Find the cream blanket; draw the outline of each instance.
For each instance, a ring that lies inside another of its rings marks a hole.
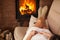
[[[44,32],[51,33],[48,29],[44,29],[36,27],[31,27],[30,29],[29,27],[24,38],[23,39],[23,40],[27,40],[26,39],[29,35],[32,30],[34,30],[38,32]],[[37,34],[31,38],[31,40],[47,40],[49,39],[45,36],[41,34]],[[42,38],[43,38],[44,39],[42,39]]]

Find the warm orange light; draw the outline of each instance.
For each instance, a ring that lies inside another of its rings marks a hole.
[[[36,1],[34,0],[20,0],[19,3],[19,10],[21,14],[22,15],[27,14],[31,14],[32,12],[35,13],[36,11]]]

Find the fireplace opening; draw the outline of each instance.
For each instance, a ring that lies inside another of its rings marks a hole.
[[[20,25],[21,26],[29,26],[29,23],[31,15],[36,16],[34,17],[38,17],[38,12],[39,4],[39,0],[16,0],[16,18]]]

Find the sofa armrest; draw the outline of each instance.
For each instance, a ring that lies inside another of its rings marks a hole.
[[[28,27],[16,27],[14,31],[14,36],[15,40],[23,40],[23,38],[25,34]]]

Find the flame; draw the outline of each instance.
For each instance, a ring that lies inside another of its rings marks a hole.
[[[36,1],[34,0],[20,0],[19,3],[19,10],[21,14],[21,15],[28,14],[32,14],[33,11],[35,14],[36,10]]]

